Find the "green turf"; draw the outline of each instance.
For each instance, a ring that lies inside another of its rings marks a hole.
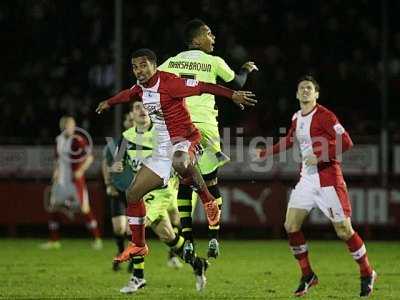
[[[111,260],[115,251],[113,241],[106,241],[104,249],[99,251],[91,250],[89,240],[64,240],[62,249],[58,250],[46,251],[38,249],[39,240],[23,239],[13,240],[0,238],[0,299],[30,298],[41,299],[89,298],[96,299],[189,299],[291,299],[293,290],[296,286],[299,278],[299,272],[295,261],[289,252],[286,241],[223,241],[221,257],[212,262],[207,274],[208,282],[205,292],[197,293],[194,287],[194,277],[188,265],[180,270],[171,270],[166,265],[166,246],[154,240],[149,242],[151,252],[146,261],[146,277],[148,284],[146,288],[133,295],[121,295],[118,290],[128,281],[129,275],[125,268],[119,272],[111,272]],[[311,290],[305,299],[358,299],[359,287],[358,269],[342,242],[310,241],[309,246],[314,269],[320,278],[320,284]],[[379,275],[373,299],[400,299],[400,243],[388,242],[367,242],[370,259]],[[199,243],[199,249],[205,254],[206,241]]]

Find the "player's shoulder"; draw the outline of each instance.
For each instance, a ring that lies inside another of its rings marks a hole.
[[[296,111],[292,116],[292,119],[291,120],[293,121],[297,119],[297,117],[298,119],[300,115],[301,117],[301,110]]]
[[[160,81],[167,81],[173,79],[177,79],[180,78],[176,75],[172,73],[164,71],[159,71]]]
[[[133,126],[127,129],[128,130],[123,131],[122,136],[127,139],[129,140],[130,139],[136,137],[136,128],[137,127]]]
[[[210,54],[200,50],[194,49],[196,50],[190,50],[179,53],[177,57],[179,56],[181,58],[187,59],[189,60],[200,61],[204,63],[209,63],[213,64],[214,63],[218,63],[224,61],[221,57]]]
[[[136,83],[132,85],[130,89],[132,92],[136,92],[137,93],[141,91],[141,87]]]
[[[227,64],[225,60],[225,59],[222,58],[222,57],[214,55],[208,54],[206,55],[209,55],[210,60],[211,60],[216,64]]]
[[[72,138],[72,141],[73,145],[80,146],[87,145],[88,143],[88,139],[80,133],[79,132],[75,132]]]
[[[189,50],[183,51],[179,53],[174,57],[177,58],[191,60],[195,60],[205,58],[205,57],[208,58],[209,56],[206,52],[196,49],[193,49]]]
[[[60,142],[63,138],[63,134],[61,133],[55,137],[55,139],[56,143]]]
[[[326,107],[322,105],[318,104],[316,113],[325,117],[333,117],[337,118],[336,117],[335,113]]]

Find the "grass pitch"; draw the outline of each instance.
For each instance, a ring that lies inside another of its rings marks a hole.
[[[207,289],[200,293],[195,291],[195,283],[191,268],[185,266],[179,270],[170,269],[166,265],[166,247],[160,242],[153,240],[149,242],[150,256],[146,258],[145,274],[148,286],[132,295],[121,295],[118,290],[126,284],[130,276],[126,270],[126,265],[120,272],[112,272],[111,261],[116,248],[111,240],[106,240],[104,250],[96,251],[91,249],[89,240],[70,239],[62,241],[62,248],[58,250],[39,250],[38,245],[43,240],[21,239],[0,239],[0,299],[156,299],[294,299],[292,294],[297,285],[300,276],[296,262],[290,253],[286,241],[221,241],[221,256],[216,260],[210,260],[211,264],[207,274]],[[311,290],[305,299],[359,299],[359,280],[358,269],[342,242],[320,241],[309,241],[310,257],[315,271],[319,276],[320,284]],[[400,242],[367,242],[370,259],[379,276],[372,299],[400,299]],[[206,250],[206,240],[198,244],[199,253],[204,254]]]

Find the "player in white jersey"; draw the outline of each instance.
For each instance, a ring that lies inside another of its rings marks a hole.
[[[50,195],[48,207],[49,215],[49,224],[50,240],[41,246],[42,249],[56,249],[60,247],[59,236],[60,211],[67,211],[71,217],[76,212],[82,212],[87,227],[94,239],[93,247],[96,249],[102,249],[102,243],[98,226],[90,207],[87,188],[86,184],[85,173],[93,161],[93,156],[86,137],[79,133],[76,129],[76,123],[73,117],[65,116],[60,119],[60,127],[61,133],[56,139],[56,161],[53,176],[53,182]]]
[[[263,157],[283,151],[291,147],[296,140],[300,149],[302,161],[302,167],[299,181],[291,194],[286,215],[285,228],[288,235],[290,247],[299,264],[302,274],[299,286],[295,292],[295,296],[302,296],[307,293],[309,288],[318,283],[318,278],[312,269],[308,256],[308,248],[301,228],[304,221],[313,208],[318,208],[330,219],[338,237],[345,241],[350,252],[360,269],[361,283],[360,297],[368,296],[372,293],[374,282],[377,276],[369,263],[366,249],[362,239],[352,227],[351,220],[351,205],[342,172],[339,157],[342,153],[353,146],[350,136],[339,122],[334,113],[316,102],[319,96],[319,85],[312,76],[305,76],[299,79],[296,96],[300,103],[300,110],[294,114],[290,128],[286,136],[271,148],[267,149],[260,154]]]

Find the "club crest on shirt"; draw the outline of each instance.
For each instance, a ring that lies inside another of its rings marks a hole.
[[[153,93],[155,92],[149,90],[145,90],[144,92],[143,90],[143,98],[152,98],[154,97],[156,93]]]

